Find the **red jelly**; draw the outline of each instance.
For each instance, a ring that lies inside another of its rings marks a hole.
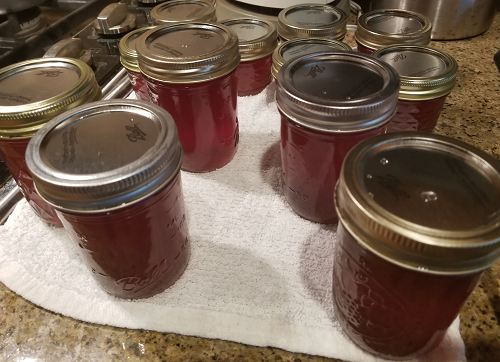
[[[238,140],[237,93],[238,80],[236,70],[239,64],[238,41],[235,33],[223,25],[206,23],[185,23],[154,28],[140,38],[136,46],[138,52],[140,69],[146,79],[152,102],[159,105],[166,110],[175,118],[183,151],[182,170],[194,172],[203,172],[210,171],[223,167],[232,159],[237,149]]]
[[[332,200],[334,187],[339,176],[343,159],[351,148],[360,141],[378,134],[385,132],[387,123],[396,109],[399,79],[395,71],[384,63],[373,58],[356,53],[338,52],[326,52],[306,55],[290,60],[283,65],[278,74],[278,87],[276,93],[276,100],[281,116],[281,155],[285,198],[292,208],[297,214],[309,220],[322,223],[332,223],[338,220]]]
[[[358,345],[369,352],[388,359],[409,359],[430,351],[439,344],[479,280],[481,271],[500,260],[500,167],[493,157],[466,144],[446,137],[419,132],[380,135],[361,142],[353,148],[345,159],[335,194],[335,202],[340,221],[338,226],[333,275],[333,291],[337,317],[345,333]]]
[[[27,149],[27,162],[40,195],[55,208],[66,229],[94,278],[105,291],[117,297],[135,299],[153,296],[174,284],[186,268],[190,254],[189,240],[180,178],[181,146],[177,136],[175,123],[169,114],[159,107],[142,101],[114,100],[96,102],[65,113],[51,121],[34,136]]]

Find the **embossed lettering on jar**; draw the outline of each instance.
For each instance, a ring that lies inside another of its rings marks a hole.
[[[170,115],[158,106],[143,101],[123,100],[95,102],[66,112],[45,125],[30,141],[27,151],[27,164],[33,176],[37,190],[42,197],[55,208],[64,226],[96,282],[107,292],[117,297],[133,299],[149,297],[161,292],[175,283],[187,266],[190,254],[190,249],[181,182],[180,168],[182,151],[177,135],[175,123]]]
[[[363,140],[386,131],[386,125],[396,110],[399,85],[399,77],[393,68],[375,58],[357,53],[339,52],[327,52],[310,54],[290,60],[283,65],[278,74],[278,87],[276,93],[276,102],[281,115],[281,156],[285,198],[293,210],[299,215],[309,220],[321,223],[332,223],[337,221],[333,200],[334,186],[339,176],[343,159],[352,147]]]
[[[402,132],[377,136],[363,142],[354,147],[345,159],[335,194],[335,202],[340,221],[338,227],[334,261],[333,290],[338,319],[346,334],[358,345],[369,352],[388,359],[410,359],[430,351],[439,344],[479,280],[482,271],[500,260],[500,165],[493,157],[464,143],[446,137],[420,132]]]

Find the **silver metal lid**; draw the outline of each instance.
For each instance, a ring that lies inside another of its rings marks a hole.
[[[213,2],[209,0],[171,0],[154,7],[151,11],[151,18],[154,24],[158,25],[192,21],[199,22],[216,22],[216,17],[215,6]]]
[[[471,272],[484,269],[500,260],[500,162],[493,157],[465,143],[446,137],[427,133],[405,132],[380,135],[362,142],[353,148],[345,158],[335,194],[337,212],[341,221],[356,239],[361,244],[383,258],[404,267],[430,273],[446,274]]]
[[[399,77],[395,70],[382,61],[367,55],[351,52],[325,52],[311,54],[295,58],[285,63],[278,72],[278,86],[276,92],[276,100],[279,110],[289,118],[298,123],[309,128],[330,132],[356,132],[376,128],[388,122],[397,108],[399,85]]]
[[[342,10],[332,6],[323,4],[297,4],[284,9],[278,14],[278,35],[282,38],[286,40],[301,38],[320,37],[341,40],[346,35],[347,16]]]
[[[236,33],[238,37],[239,46],[239,50],[241,57],[241,61],[249,61],[265,57],[271,54],[276,47],[278,43],[276,26],[270,21],[258,19],[251,19],[244,18],[240,19],[232,19],[221,22],[221,24],[225,25]]]
[[[135,45],[138,38],[147,31],[154,28],[154,26],[150,26],[137,29],[125,35],[120,41],[119,46],[120,56],[120,60],[123,66],[133,71],[140,72],[140,70],[138,66],[137,53]]]
[[[182,151],[175,123],[170,114],[158,106],[142,101],[116,99],[91,103],[68,111],[49,122],[31,139],[26,152],[26,163],[33,177],[37,191],[42,198],[58,209],[81,213],[121,208],[144,199],[170,181],[177,173],[180,168]]]
[[[221,77],[231,72],[239,65],[240,59],[237,36],[232,30],[221,24],[203,23],[180,23],[178,24],[159,26],[147,32],[137,40],[136,46],[140,71],[147,76],[160,81],[174,83],[189,83],[200,82]]]
[[[282,65],[287,61],[295,57],[318,52],[324,52],[340,50],[351,51],[352,49],[349,45],[337,40],[322,38],[305,38],[301,39],[295,39],[284,42],[273,51],[273,62],[271,70],[273,77],[277,79],[278,72]]]
[[[434,99],[449,94],[456,84],[456,76],[458,69],[458,65],[455,59],[450,55],[440,50],[429,47],[410,45],[398,45],[390,47],[383,48],[376,51],[371,55],[386,62],[395,68],[401,79],[400,93],[399,98],[405,100],[423,100]]]
[[[431,39],[431,22],[427,17],[421,14],[405,10],[388,9],[371,11],[363,14],[358,18],[357,28],[355,34],[355,40],[362,45],[371,49],[377,49],[397,44],[412,45],[426,45],[430,43]]]

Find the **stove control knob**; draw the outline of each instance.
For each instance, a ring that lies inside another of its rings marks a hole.
[[[126,3],[114,3],[105,7],[94,22],[94,27],[99,34],[104,35],[116,35],[125,33],[135,28],[136,24],[136,19],[135,15],[128,13]]]
[[[64,57],[80,59],[90,66],[94,65],[91,53],[89,50],[83,48],[82,40],[78,38],[68,38],[60,41],[56,43],[51,47],[46,52],[43,57]]]

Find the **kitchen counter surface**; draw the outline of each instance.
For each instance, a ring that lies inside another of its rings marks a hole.
[[[326,358],[292,353],[274,348],[261,348],[237,343],[142,330],[131,330],[85,323],[40,308],[19,296],[0,283],[0,362],[24,361],[28,362],[63,361],[200,361],[208,360],[221,361],[339,361]],[[500,13],[496,17],[492,26],[485,34],[471,39],[446,42],[432,42],[432,46],[446,51],[455,57],[459,65],[458,84],[447,100],[435,132],[462,140],[483,150],[500,159],[500,75],[493,61],[493,56],[500,48]],[[460,331],[465,342],[467,361],[500,361],[500,263],[483,273],[481,281],[461,313]],[[344,41],[354,46],[351,32]]]

